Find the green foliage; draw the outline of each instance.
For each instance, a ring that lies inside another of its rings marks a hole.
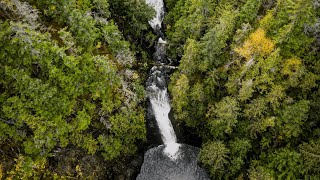
[[[109,0],[93,0],[93,6],[94,10],[96,10],[99,15],[100,16],[105,18],[109,18],[111,15],[110,11],[109,10],[110,5],[108,1]]]
[[[85,14],[87,15],[82,14],[80,10],[76,9],[71,12],[69,17],[68,18],[68,23],[70,32],[76,37],[75,39],[77,43],[77,45],[82,47],[86,49],[91,49],[93,45],[94,42],[98,36],[98,30],[95,26],[95,22],[92,16]]]
[[[233,129],[236,125],[237,121],[237,116],[238,118],[240,108],[238,107],[239,105],[236,99],[227,96],[222,100],[218,103],[213,106],[209,107],[209,109],[207,115],[206,115],[209,121],[208,124],[214,137],[218,137],[222,138],[224,134],[224,133],[228,134],[232,133]]]
[[[247,139],[242,139],[236,138],[236,139],[232,141],[231,140],[229,144],[231,153],[230,156],[230,165],[228,168],[231,173],[231,174],[226,175],[230,177],[231,177],[237,173],[240,172],[241,168],[243,167],[245,163],[245,159],[252,146],[249,140]]]
[[[227,60],[223,58],[222,51],[223,48],[226,48],[227,44],[227,42],[232,34],[233,33],[238,13],[232,6],[223,6],[225,7],[221,7],[219,14],[219,18],[217,18],[217,22],[203,37],[201,47],[202,47],[202,51],[204,58],[205,59],[201,62],[200,67],[204,66],[206,70],[207,69],[211,69],[212,67],[216,67],[220,65],[225,62]]]
[[[250,167],[249,171],[249,175],[248,175],[250,180],[273,180],[275,179],[273,175],[265,168],[261,166],[253,167],[254,166]]]
[[[171,13],[171,11],[175,6],[176,3],[178,3],[178,0],[167,0],[166,2],[166,6],[169,10]]]
[[[305,47],[309,45],[313,41],[313,37],[309,37],[304,33],[302,33],[305,25],[309,24],[313,24],[315,19],[315,10],[312,5],[312,0],[294,0],[290,1],[286,0],[278,0],[276,4],[277,8],[273,10],[273,15],[269,15],[268,19],[270,20],[268,27],[270,28],[270,33],[274,35],[274,38],[278,45],[282,50],[283,55],[287,56],[298,55],[298,56],[303,55],[304,51],[307,51]],[[294,37],[296,38],[289,38]]]
[[[98,138],[98,140],[102,147],[104,152],[102,154],[106,160],[109,160],[114,158],[120,155],[121,150],[122,146],[121,141],[119,139],[110,137],[106,137],[102,135],[101,134]]]
[[[281,114],[280,119],[275,121],[277,121],[277,126],[280,126],[280,135],[284,136],[284,138],[298,137],[302,131],[302,129],[303,125],[307,118],[307,114],[309,110],[308,101],[304,100],[303,100],[288,106],[281,112]]]
[[[213,141],[205,144],[203,146],[200,153],[200,161],[209,169],[212,176],[217,177],[222,177],[222,175],[224,171],[224,169],[228,163],[228,155],[231,151],[226,147],[222,141]]]
[[[141,32],[148,29],[149,28],[148,21],[155,15],[155,11],[152,7],[148,6],[144,0],[111,0],[113,1],[109,1],[110,7],[111,15],[118,23],[119,28],[123,30],[124,34],[127,36],[131,35],[132,36],[136,36],[140,35]]]
[[[96,178],[95,173],[105,172],[103,166],[115,160],[131,155],[137,150],[136,143],[145,140],[144,109],[140,106],[145,94],[142,84],[144,74],[139,74],[131,68],[141,66],[150,58],[143,49],[151,45],[156,36],[152,32],[148,22],[154,15],[154,10],[142,0],[71,0],[67,1],[49,0],[38,1],[34,0],[5,0],[0,2],[0,108],[0,178],[15,179],[35,179]],[[165,19],[166,34],[168,38],[168,57],[180,65],[172,76],[169,88],[172,94],[172,103],[176,118],[182,123],[192,127],[204,139],[199,159],[215,179],[317,179],[319,175],[319,155],[320,95],[319,82],[320,78],[319,43],[319,2],[312,0],[277,0],[273,1],[257,0],[167,0],[166,4],[168,12]],[[84,164],[88,158],[93,161],[87,164],[98,164],[98,168],[91,172]],[[102,163],[97,161],[103,155]]]
[[[308,143],[304,143],[300,145],[300,153],[302,154],[304,161],[305,167],[304,165],[305,171],[317,174],[318,175],[320,175],[319,173],[320,171],[320,154],[319,156],[320,148],[320,140],[318,139],[319,140],[311,141]]]
[[[166,21],[168,21],[168,38],[170,39],[169,54],[174,60],[177,56],[181,56],[183,52],[183,45],[186,41],[187,38],[198,39],[202,36],[205,31],[216,6],[216,2],[212,0],[206,1],[208,0],[179,0],[173,10],[166,15]],[[169,23],[169,22],[174,20],[174,24]],[[170,2],[169,7],[170,9]]]
[[[282,148],[271,154],[268,158],[268,167],[275,170],[276,175],[278,179],[292,179],[297,178],[297,179],[301,178],[301,174],[304,170],[303,169],[301,156],[298,152],[284,148]],[[296,171],[299,170],[301,171]]]
[[[44,158],[39,158],[35,160],[32,160],[32,158],[27,156],[24,156],[20,154],[17,158],[14,159],[15,164],[13,169],[9,172],[6,174],[8,175],[7,178],[10,179],[29,179],[32,177],[34,177],[34,179],[41,179],[39,178],[41,174],[45,173],[46,159]]]
[[[184,110],[179,109],[180,112],[176,114],[177,119],[181,119],[191,126],[203,125],[202,122],[208,109],[208,105],[214,103],[209,103],[206,97],[219,92],[215,91],[217,86],[216,82],[219,77],[221,71],[214,69],[220,64],[225,61],[225,54],[221,54],[221,50],[227,47],[227,42],[230,38],[235,26],[237,13],[234,13],[235,9],[231,6],[224,6],[222,5],[217,7],[216,2],[190,1],[185,4],[180,4],[182,7],[177,4],[175,8],[180,8],[181,11],[189,12],[189,10],[196,15],[200,14],[192,12],[195,10],[204,13],[209,13],[207,14],[203,14],[205,21],[203,24],[204,28],[202,31],[195,36],[176,35],[180,38],[185,39],[185,40],[177,42],[173,39],[172,45],[177,45],[186,42],[184,49],[185,54],[182,57],[179,69],[172,77],[172,84],[177,83],[180,77],[180,74],[184,74],[188,81],[189,87],[184,89],[186,90],[191,89],[189,93],[185,92],[183,98],[179,98],[173,97],[173,105],[185,106]],[[180,20],[182,25],[185,25],[189,17],[185,21],[183,16],[177,21],[176,26]],[[180,52],[180,50],[174,47],[168,47],[176,52]],[[199,110],[195,113],[189,113],[195,108]],[[213,16],[216,8],[219,16]],[[196,97],[195,89],[201,96]],[[211,7],[212,11],[206,10],[207,7]],[[205,3],[211,3],[211,5],[204,6]],[[173,38],[169,33],[169,41]],[[171,91],[175,92],[175,87],[173,86]],[[192,28],[186,27],[186,31]],[[230,127],[228,127],[226,131],[230,131]],[[188,103],[188,97],[187,96],[191,96]],[[212,27],[210,29],[206,30],[208,27]],[[226,124],[235,124],[233,122]],[[175,29],[172,33],[176,33]],[[203,5],[198,5],[201,2]],[[195,8],[194,10],[190,8]]]
[[[72,177],[83,178],[92,177],[86,168],[74,165],[74,162],[80,162],[82,158],[94,159],[105,155],[105,161],[98,166],[104,166],[103,163],[134,154],[137,148],[136,143],[145,140],[146,131],[144,121],[144,111],[140,104],[145,95],[139,74],[131,68],[136,60],[135,55],[130,49],[131,43],[125,40],[114,20],[110,19],[116,9],[110,10],[112,4],[106,0],[38,1],[29,0],[30,6],[27,2],[13,1],[3,1],[8,16],[1,17],[0,26],[0,77],[0,115],[0,138],[1,152],[0,177],[12,179],[46,179]],[[139,4],[139,30],[134,27],[129,27],[130,32],[137,33],[147,29],[147,24],[144,20],[149,19],[152,11],[145,3]],[[60,155],[69,151],[79,153],[63,161]],[[58,167],[63,163],[72,169],[63,170]],[[131,11],[137,8],[131,6]],[[135,17],[136,12],[129,17]],[[129,18],[128,14],[123,18]]]
[[[258,13],[259,9],[261,6],[263,2],[263,0],[247,0],[244,5],[241,9],[239,15],[239,24],[242,23],[249,23],[256,19],[256,17]]]
[[[319,18],[318,7],[314,1],[292,0],[278,0],[274,1],[254,0],[237,1],[231,0],[214,1],[206,19],[201,20],[201,12],[196,17],[200,20],[196,22],[192,21],[193,13],[192,8],[200,9],[199,1],[193,0],[187,1],[179,0],[174,7],[169,3],[170,10],[166,18],[168,39],[170,43],[169,56],[175,60],[181,58],[178,69],[171,77],[170,89],[172,93],[172,102],[176,118],[197,130],[197,134],[203,138],[202,153],[202,161],[213,177],[224,179],[246,178],[251,179],[316,179],[320,172],[317,168],[318,160],[316,151],[318,142],[320,121],[319,108],[319,77],[320,79],[318,44],[319,36],[315,29]],[[221,142],[225,143],[224,147],[228,149],[227,157],[218,173],[212,163],[217,156],[213,149],[220,146],[214,143],[211,147],[208,142]],[[178,82],[185,82],[183,86],[178,86]],[[189,28],[189,22],[195,25]],[[300,153],[296,151],[300,146]],[[301,142],[311,142],[308,144]]]
[[[181,118],[183,118],[183,116],[187,116],[182,114],[185,107],[188,103],[188,95],[189,85],[189,81],[187,76],[183,74],[181,74],[178,80],[177,80],[175,85],[173,86],[172,91],[175,95],[174,100],[173,98],[173,103],[176,103],[177,101],[177,104],[175,104],[175,108],[176,107],[178,112],[180,112],[179,114],[183,115],[182,116]]]

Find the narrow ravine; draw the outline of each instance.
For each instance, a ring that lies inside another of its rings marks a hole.
[[[160,36],[156,44],[154,56],[154,60],[156,61],[156,65],[151,68],[147,82],[147,87],[148,97],[150,101],[152,112],[158,126],[163,144],[155,148],[150,149],[145,153],[144,160],[140,173],[137,178],[139,180],[148,180],[152,179],[155,180],[159,179],[186,180],[209,179],[205,171],[197,165],[197,161],[199,149],[189,145],[177,143],[177,138],[170,119],[169,114],[171,109],[166,80],[168,67],[165,51],[167,42],[161,31],[163,16],[164,18],[164,4],[163,0],[146,0],[146,2],[156,9],[156,15],[149,23],[156,33]]]

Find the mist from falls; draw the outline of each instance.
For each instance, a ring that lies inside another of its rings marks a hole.
[[[136,180],[205,180],[209,179],[207,173],[197,165],[197,161],[199,152],[199,148],[184,144],[177,143],[177,138],[174,129],[170,120],[169,115],[171,109],[166,80],[168,75],[167,76],[168,66],[166,56],[166,45],[167,43],[161,31],[161,25],[164,15],[164,5],[163,0],[146,0],[146,2],[156,10],[156,15],[149,23],[156,33],[160,36],[155,46],[156,51],[154,54],[154,59],[157,65],[151,68],[147,82],[146,81],[148,97],[150,101],[152,115],[156,121],[158,128],[160,132],[163,145],[150,149],[145,153],[144,160],[140,173]]]

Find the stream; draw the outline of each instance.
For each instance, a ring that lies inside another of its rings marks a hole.
[[[197,165],[198,160],[199,148],[184,144],[179,143],[174,129],[169,116],[171,110],[170,101],[167,88],[167,73],[170,67],[166,58],[166,45],[167,43],[161,31],[162,23],[165,13],[163,0],[146,0],[146,2],[156,9],[156,15],[149,23],[156,33],[160,36],[155,47],[156,51],[154,55],[155,66],[151,68],[148,79],[146,83],[148,96],[150,103],[149,110],[156,121],[157,126],[161,136],[162,144],[157,147],[149,149],[144,156],[144,161],[140,173],[137,177],[137,180],[204,180],[209,178],[205,170]]]

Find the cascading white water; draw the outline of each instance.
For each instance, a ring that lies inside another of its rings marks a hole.
[[[151,87],[157,92],[157,96],[150,96],[150,100],[155,117],[158,123],[158,125],[162,135],[162,138],[165,144],[174,143],[176,142],[176,136],[169,119],[168,115],[170,111],[170,107],[169,102],[167,95],[167,89],[162,90],[155,86]]]
[[[164,13],[163,0],[145,0],[154,7],[157,12],[157,14],[155,18],[149,22],[157,34],[161,36],[158,40],[156,46],[156,51],[153,58],[156,60],[158,65],[151,68],[149,77],[147,81],[147,90],[150,101],[152,111],[160,131],[161,137],[164,144],[150,149],[144,154],[144,161],[139,174],[136,180],[164,180],[162,179],[171,180],[210,180],[204,169],[200,168],[197,164],[197,159],[200,149],[186,144],[178,144],[175,132],[169,118],[170,106],[170,101],[167,89],[166,79],[167,77],[166,72],[168,69],[166,62],[166,45],[167,43],[161,33],[161,25]]]
[[[154,30],[158,30],[161,29],[161,24],[163,20],[164,14],[164,5],[163,0],[146,0],[147,4],[148,4],[154,8],[156,12],[156,16],[151,20],[150,19],[149,23]]]
[[[159,128],[163,142],[166,147],[164,151],[170,158],[175,159],[178,157],[179,144],[176,143],[177,139],[171,122],[169,118],[169,113],[171,108],[169,102],[169,97],[167,91],[164,73],[162,72],[164,68],[160,66],[155,66],[151,69],[151,73],[149,79],[149,83],[147,88],[153,112]]]
[[[165,78],[163,74],[163,69],[155,67],[151,68],[151,73],[149,79],[148,91],[151,105],[156,120],[162,137],[163,142],[166,147],[164,151],[171,159],[176,159],[178,155],[179,145],[177,143],[177,139],[173,127],[169,118],[169,113],[171,108],[169,102],[169,98],[166,85]],[[149,21],[149,23],[155,31],[160,31],[164,15],[164,5],[163,0],[146,0],[147,3],[153,7],[156,11],[156,15],[153,19]],[[158,40],[156,47],[156,51],[155,55],[158,62],[162,62],[161,61],[165,53],[165,45],[167,42],[160,37]]]

